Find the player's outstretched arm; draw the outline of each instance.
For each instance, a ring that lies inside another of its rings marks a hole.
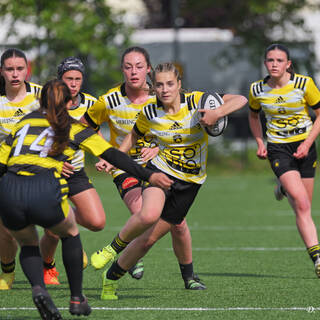
[[[163,173],[157,173],[147,168],[145,168],[138,164],[126,154],[122,152],[115,148],[111,147],[99,156],[100,157],[112,164],[116,167],[126,172],[143,180],[148,181],[152,184],[161,188],[168,189],[173,182],[168,176]]]

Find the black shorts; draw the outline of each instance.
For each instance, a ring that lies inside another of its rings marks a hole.
[[[0,179],[0,213],[3,223],[8,229],[15,230],[20,230],[32,224],[41,226],[44,228],[49,228],[63,221],[68,214],[69,210],[69,205],[67,199],[68,187],[65,179],[56,177],[54,172],[49,172],[33,175],[35,176],[26,176],[18,175],[14,173],[8,172]]]
[[[146,182],[127,173],[123,173],[123,174],[118,175],[113,181],[116,186],[121,197],[123,199],[126,193],[136,188],[140,188],[145,185]]]
[[[168,175],[174,182],[171,186],[171,188],[165,192],[166,196],[165,204],[160,218],[172,224],[179,224],[183,221],[187,214],[199,190],[202,185],[194,183],[187,182]],[[147,165],[148,168],[158,172],[163,172],[157,168],[149,162]],[[144,188],[144,189],[151,186],[149,183]]]
[[[293,155],[302,141],[287,143],[268,143],[267,145],[268,157],[271,167],[275,174],[278,178],[286,172],[294,170],[300,172],[301,178],[313,178],[315,175],[317,156],[316,147],[314,143],[310,148],[307,157],[300,159],[296,159]]]
[[[69,192],[68,196],[71,197],[81,192],[89,189],[94,188],[83,167],[78,171],[74,171],[74,173],[68,178],[66,178],[69,188]]]

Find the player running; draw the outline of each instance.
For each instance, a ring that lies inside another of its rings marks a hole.
[[[62,242],[62,255],[68,279],[71,296],[69,310],[71,314],[80,315],[89,315],[91,310],[86,298],[82,293],[83,252],[79,233],[72,209],[67,202],[68,184],[61,174],[64,162],[73,157],[76,151],[80,148],[100,157],[140,178],[165,189],[169,188],[173,181],[163,174],[155,173],[137,164],[128,156],[114,148],[91,129],[78,122],[70,116],[67,109],[72,106],[72,97],[69,89],[63,81],[53,80],[45,84],[42,90],[39,109],[27,115],[19,122],[15,126],[0,148],[0,172],[3,176],[0,181],[0,216],[3,223],[10,231],[18,241],[21,247],[20,256],[21,267],[32,287],[32,294],[34,302],[39,311],[42,319],[61,319],[61,315],[51,299],[46,289],[43,278],[42,258],[40,254],[37,231],[35,225],[50,229],[54,233],[58,234]]]
[[[110,129],[111,142],[113,146],[119,147],[124,138],[132,129],[139,114],[144,107],[154,100],[154,95],[150,95],[150,87],[147,81],[147,77],[151,70],[151,66],[149,54],[144,48],[138,47],[129,47],[123,54],[121,60],[121,67],[125,81],[120,85],[109,90],[107,93],[100,97],[97,103],[90,107],[84,117],[84,121],[97,130],[102,123],[107,122]],[[129,174],[120,170],[110,170],[116,186],[122,199],[130,211],[133,215],[140,212],[142,205],[142,192],[143,182]],[[181,272],[186,269],[193,269],[191,235],[186,221],[183,219],[180,224],[172,225],[171,230],[172,241],[174,252],[178,260]],[[157,154],[158,150],[154,143],[152,135],[147,134],[139,138],[128,154],[139,163],[143,165]],[[107,248],[104,248],[91,256],[91,264],[97,269],[103,268],[105,264],[104,257]],[[142,279],[144,269],[142,259],[128,271],[134,279]],[[110,167],[103,160],[96,165],[99,171],[105,170],[109,173]],[[199,282],[198,287],[196,284],[191,288],[187,288],[192,290],[203,289],[204,285]],[[198,277],[195,275],[194,279],[197,283]]]
[[[106,300],[118,299],[116,294],[117,282],[137,261],[145,255],[155,242],[169,232],[173,225],[180,224],[185,218],[201,186],[206,178],[206,170],[208,135],[201,125],[212,125],[220,118],[243,107],[247,101],[245,97],[238,95],[223,95],[225,103],[217,110],[202,110],[203,116],[199,122],[198,105],[203,92],[196,91],[189,93],[181,93],[181,82],[179,72],[172,63],[164,63],[157,66],[152,77],[156,98],[145,106],[141,112],[131,132],[126,136],[119,149],[127,153],[135,144],[138,139],[149,132],[158,138],[159,153],[145,166],[156,172],[163,172],[174,181],[170,189],[166,192],[159,188],[148,185],[144,186],[142,191],[143,197],[142,209],[139,213],[132,215],[120,232],[106,248],[105,262],[112,261],[121,252],[121,256],[112,265],[109,269],[103,272],[103,283],[101,299]],[[192,265],[187,265],[182,274],[186,288],[199,287],[198,283],[193,279],[193,272]]]
[[[9,48],[1,55],[0,96],[0,144],[4,141],[16,123],[25,115],[39,107],[37,97],[41,90],[41,86],[27,81],[28,69],[28,63],[25,53],[16,48]],[[2,273],[0,275],[0,290],[7,290],[11,289],[15,276],[15,259],[17,251],[17,243],[8,230],[4,227],[0,220],[0,257]]]
[[[310,77],[294,73],[288,49],[280,44],[272,44],[266,49],[264,63],[268,72],[268,76],[251,84],[249,96],[249,103],[250,107],[249,118],[250,128],[258,146],[257,155],[260,159],[269,159],[272,170],[280,182],[276,194],[277,198],[281,199],[282,186],[296,215],[296,224],[301,237],[314,264],[316,274],[320,278],[320,248],[316,228],[311,215],[311,207],[317,156],[316,147],[314,142],[320,131],[320,92]],[[267,124],[267,147],[265,147],[259,115],[260,110],[265,112]],[[317,117],[313,125],[309,112],[308,107],[312,108]]]
[[[99,231],[103,229],[105,225],[105,212],[99,196],[87,175],[84,168],[84,151],[78,150],[71,161],[64,164],[63,174],[68,183],[69,191],[68,197],[76,207],[73,208],[77,223],[86,228],[92,231]],[[89,107],[96,102],[96,98],[80,91],[82,86],[83,80],[85,73],[85,68],[81,60],[75,57],[67,57],[58,65],[57,72],[58,78],[65,82],[69,88],[72,96],[72,105],[69,109],[69,114],[75,119],[79,120]],[[40,242],[41,253],[44,261],[44,279],[46,284],[59,285],[58,272],[56,269],[54,255],[60,238],[46,230]],[[87,264],[87,257],[84,251],[84,269]]]

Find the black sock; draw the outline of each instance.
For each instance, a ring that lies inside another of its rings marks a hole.
[[[126,242],[120,239],[119,234],[113,239],[113,240],[111,244],[111,247],[118,253],[119,253],[126,248],[126,247],[129,243],[130,242]]]
[[[113,280],[117,280],[121,278],[127,271],[121,268],[116,260],[111,266],[108,271],[106,275],[107,279]]]
[[[4,274],[5,273],[9,273],[14,272],[15,268],[15,260],[12,260],[14,261],[7,264],[5,264],[1,262],[1,268]]]
[[[309,255],[313,262],[315,262],[316,261],[319,256],[320,258],[320,245],[318,244],[316,245],[315,245],[309,248],[307,248],[308,254],[309,252]]]
[[[43,266],[39,248],[38,246],[22,246],[21,249],[19,257],[21,266],[24,273],[28,279],[32,287],[36,286],[37,285],[43,288],[45,288],[45,286],[43,276]]]
[[[82,297],[82,286],[83,264],[83,255],[82,246],[79,234],[75,236],[70,236],[65,238],[61,238],[62,244],[62,256],[64,265],[67,275],[69,285],[72,298],[73,297]]]
[[[193,264],[192,262],[189,264],[180,264],[179,262],[179,265],[182,277],[184,280],[188,280],[193,279]]]
[[[55,261],[55,259],[53,259],[52,262],[46,263],[44,260],[43,263],[44,268],[49,269],[51,269],[55,267],[56,266]]]

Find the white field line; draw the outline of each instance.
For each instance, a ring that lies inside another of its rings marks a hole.
[[[209,308],[168,308],[162,307],[157,308],[149,307],[151,308],[145,307],[124,307],[120,308],[100,307],[92,307],[92,310],[103,311],[305,311],[309,313],[312,313],[316,311],[320,311],[320,307],[307,306],[309,307],[285,307],[275,308],[269,307],[271,308],[265,307],[231,307]],[[38,310],[33,307],[9,307],[7,308],[0,308],[0,312],[3,311],[9,311]],[[57,308],[60,310],[68,310],[68,308]]]
[[[273,248],[259,247],[213,247],[211,248],[192,248],[193,251],[302,251],[304,250],[305,251],[306,249],[302,247],[277,247]],[[166,250],[172,250],[172,248],[166,248]]]
[[[292,225],[285,225],[281,226],[277,225],[273,226],[274,225],[266,226],[205,226],[189,225],[189,229],[192,231],[242,231],[246,232],[251,231],[268,231],[272,232],[289,231],[293,231],[297,232],[297,228],[294,224]],[[105,231],[119,231],[123,228],[120,226],[110,226],[112,227],[107,227],[106,226]],[[80,231],[89,231],[89,230],[83,227],[79,226]]]

